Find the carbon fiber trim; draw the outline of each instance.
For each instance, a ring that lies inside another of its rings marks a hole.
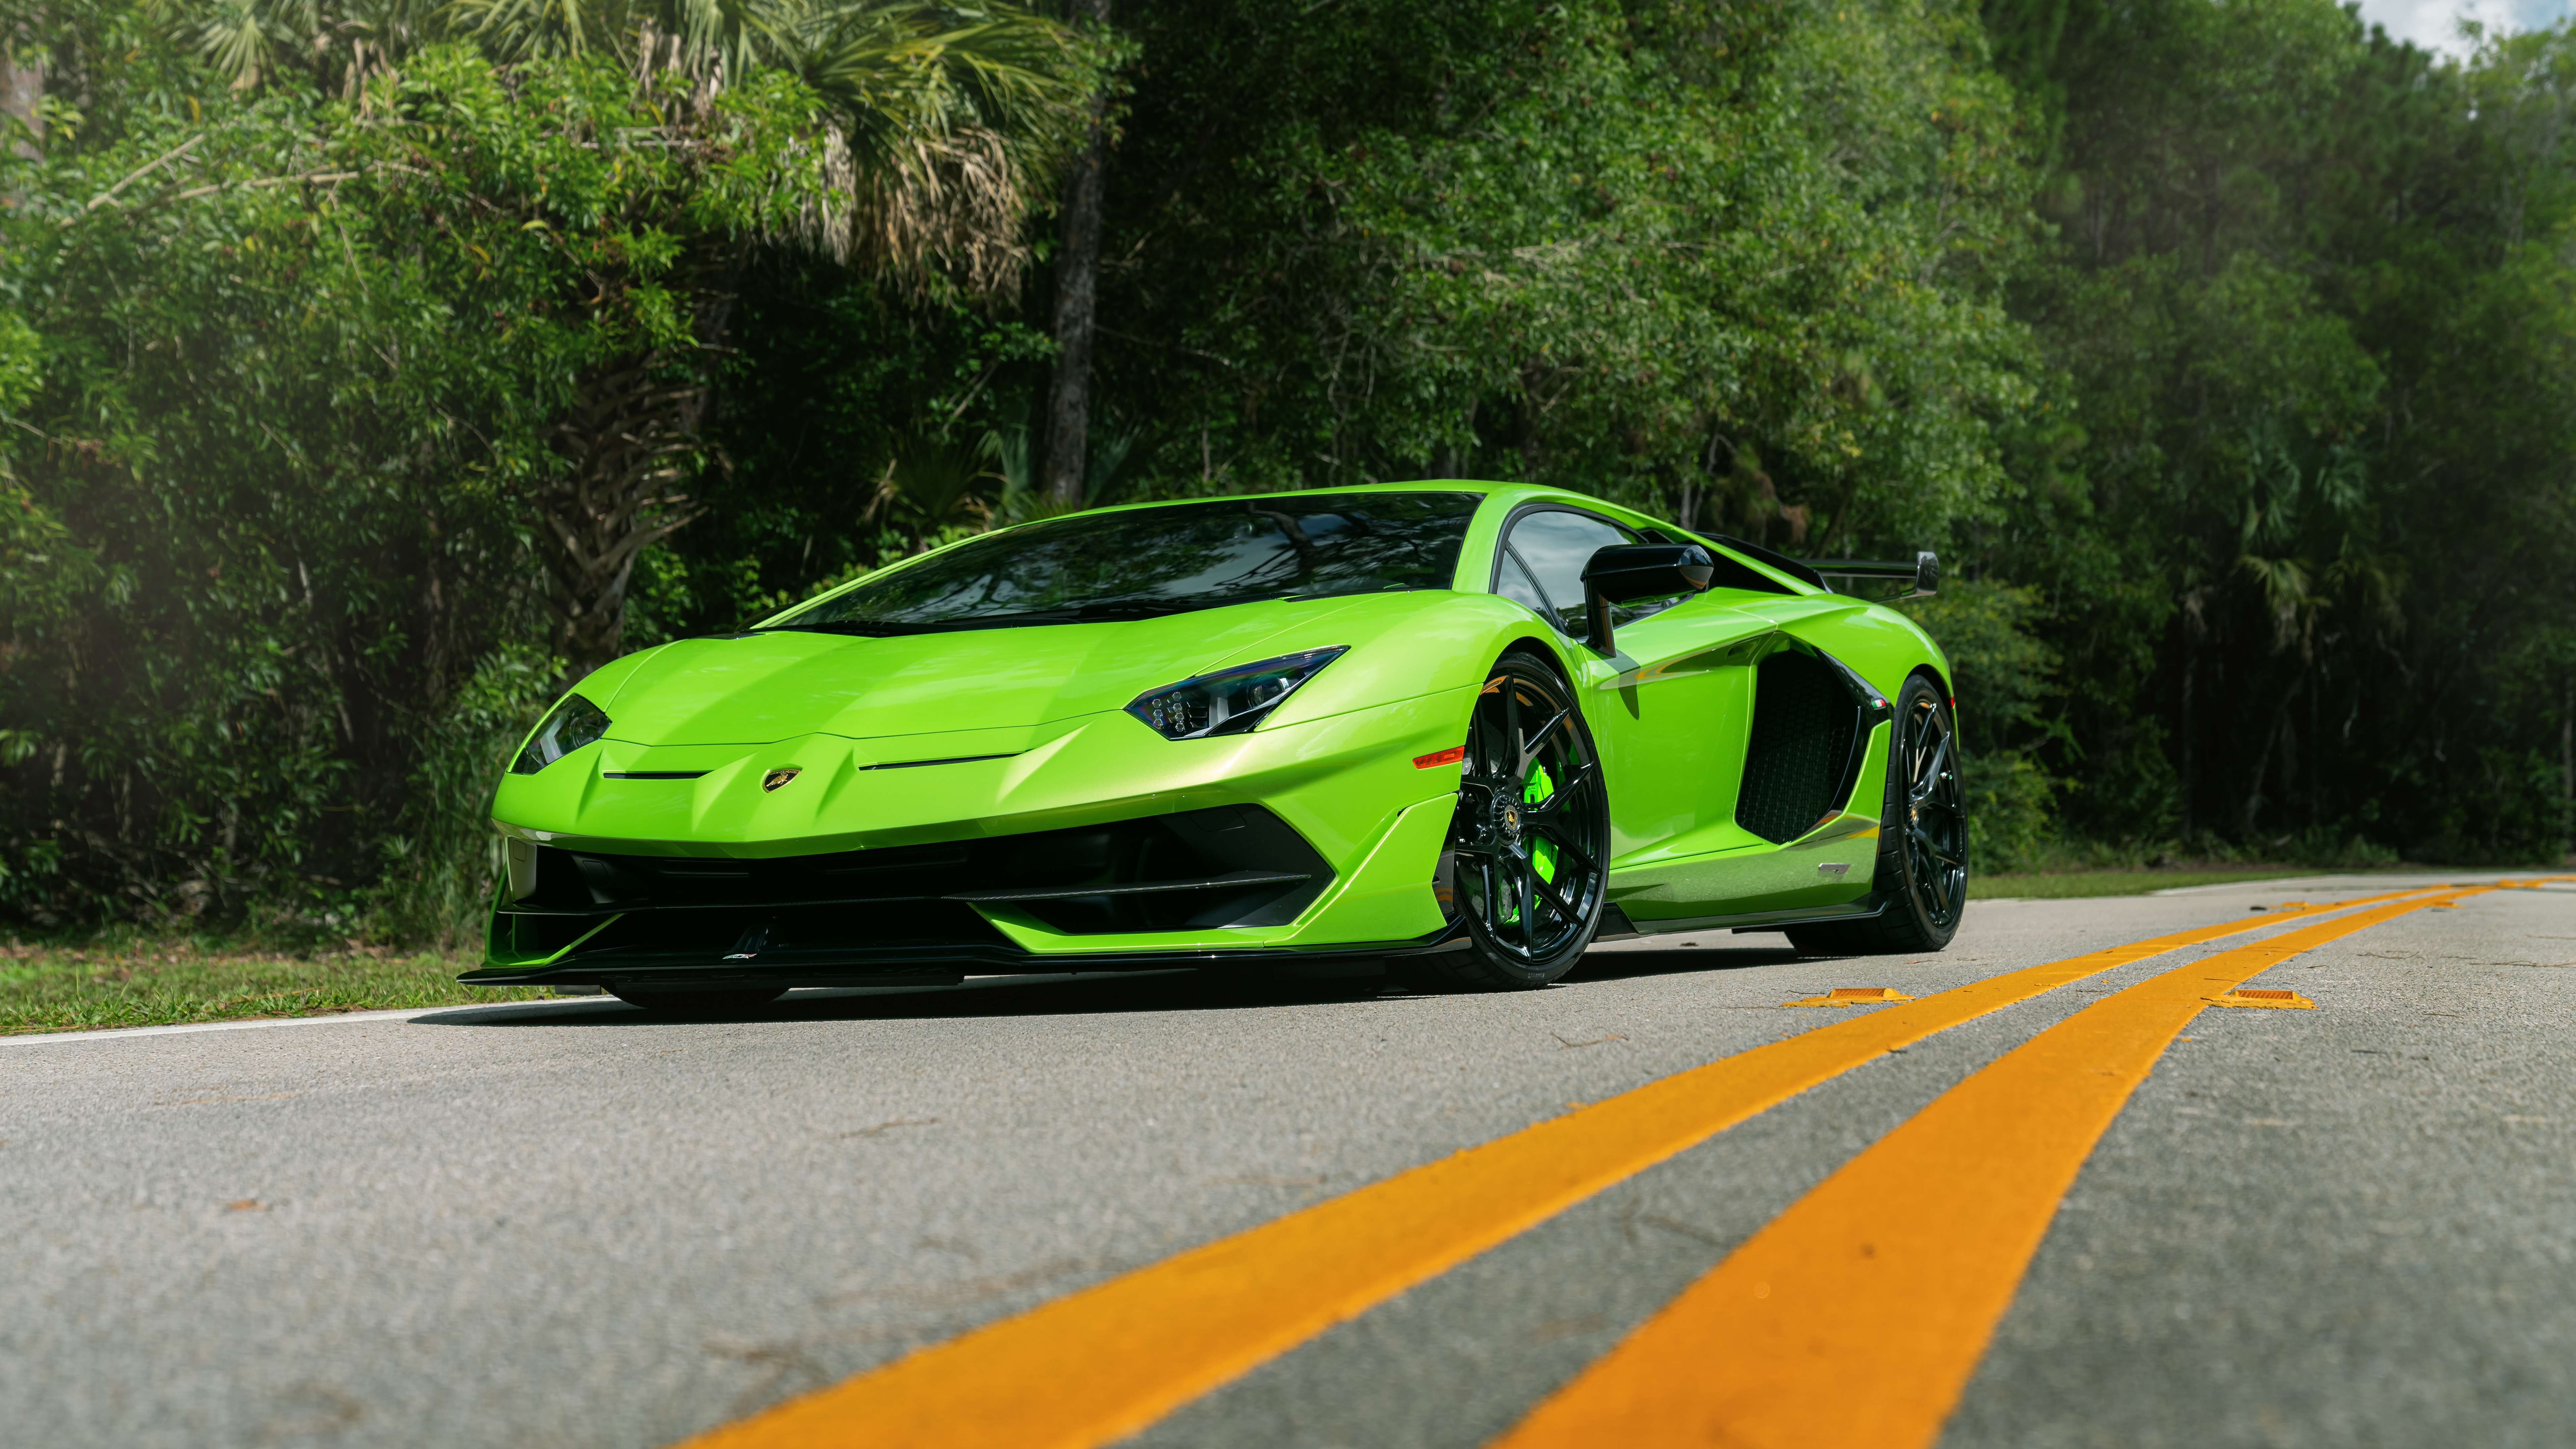
[[[549,966],[525,968],[481,968],[456,978],[466,985],[592,985],[646,989],[714,989],[727,986],[856,987],[919,984],[985,974],[1106,972],[1391,959],[1463,949],[1468,945],[1462,924],[1454,924],[1415,939],[1325,947],[1109,953],[1029,953],[1010,946],[896,948],[861,952],[765,953],[759,962],[730,967],[714,964],[699,955],[657,961],[640,955],[611,960],[579,958]]]

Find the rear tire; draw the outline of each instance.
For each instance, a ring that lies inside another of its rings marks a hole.
[[[1577,964],[1598,930],[1605,900],[1610,821],[1596,750],[1570,693],[1551,661],[1518,648],[1501,656],[1476,702],[1466,735],[1461,790],[1439,867],[1445,902],[1465,931],[1465,948],[1399,959],[1407,983],[1432,991],[1492,991],[1540,988],[1560,979]]]
[[[1800,926],[1787,931],[1791,946],[1802,955],[1893,954],[1940,951],[1952,941],[1965,911],[1967,877],[1967,826],[1959,780],[1955,728],[1948,703],[1932,680],[1920,675],[1910,677],[1898,696],[1874,889],[1886,903],[1877,918]]]
[[[750,1015],[780,998],[787,989],[766,987],[731,990],[687,991],[663,991],[611,988],[613,994],[629,1004],[657,1014],[706,1018],[726,1018]]]

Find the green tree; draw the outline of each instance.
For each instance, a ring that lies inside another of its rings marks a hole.
[[[901,0],[757,0],[709,5],[582,0],[460,0],[434,8],[404,0],[334,9],[306,0],[240,0],[174,21],[240,87],[288,73],[321,88],[353,89],[441,35],[464,39],[501,67],[584,60],[629,79],[662,115],[651,144],[676,147],[696,164],[668,186],[620,197],[616,220],[637,245],[589,252],[578,275],[564,275],[562,299],[630,297],[644,310],[622,349],[585,355],[550,434],[564,465],[533,490],[534,536],[560,622],[554,645],[576,676],[622,652],[627,583],[639,553],[699,514],[688,490],[708,460],[705,422],[714,403],[715,361],[729,347],[742,270],[759,243],[788,240],[818,248],[870,275],[932,291],[991,297],[1014,289],[1030,255],[1021,226],[1078,130],[1092,85],[1090,56],[1061,26],[1010,5],[969,8]],[[787,208],[745,213],[720,98],[791,77],[819,101],[805,112],[803,143],[820,161],[827,187]],[[459,215],[561,231],[545,173],[506,167],[483,170]],[[471,127],[481,115],[444,118]]]
[[[686,518],[737,271],[764,248],[802,250],[916,290],[966,295],[1004,283],[1018,245],[1014,197],[991,163],[1043,164],[1043,124],[1022,114],[1053,81],[994,61],[1055,34],[1027,18],[994,20],[972,61],[943,61],[935,13],[897,7],[870,32],[855,9],[812,67],[874,114],[774,64],[727,79],[723,57],[664,42],[656,57],[535,46],[531,58],[498,61],[472,45],[282,48],[225,82],[195,67],[202,32],[114,52],[100,13],[17,35],[44,44],[58,114],[45,151],[4,162],[5,296],[42,339],[38,383],[11,389],[9,454],[27,502],[9,543],[11,669],[0,675],[1,761],[15,904],[36,916],[86,912],[113,895],[142,910],[269,909],[348,920],[375,899],[415,929],[454,920],[489,876],[477,798],[553,675],[526,609],[551,604],[554,651],[578,668],[614,653],[626,574],[639,547]],[[326,34],[369,33],[360,14]],[[532,551],[548,586],[529,589]]]
[[[1173,492],[1428,475],[1526,476],[1663,505],[1725,527],[1813,526],[1835,541],[1937,542],[1955,515],[1974,515],[2002,482],[1992,425],[2027,397],[2030,355],[1997,290],[2024,238],[2017,122],[2010,94],[1975,65],[1976,26],[1948,7],[1894,0],[1818,14],[1715,4],[1448,7],[1428,25],[1418,8],[1343,4],[1298,27],[1229,0],[1201,0],[1130,17],[1146,62],[1131,103],[1129,139],[1111,169],[1102,314],[1101,390],[1117,407],[1147,416],[1152,486]]]
[[[2248,850],[2329,852],[2360,836],[2437,856],[2514,855],[2543,847],[2543,816],[2518,800],[2551,742],[2544,722],[2505,709],[2537,631],[2570,609],[2568,521],[2565,325],[2570,274],[2554,240],[2568,223],[2563,29],[2495,40],[2463,64],[2394,43],[2326,0],[2159,0],[2136,8],[2067,3],[1988,10],[2023,84],[2056,105],[2054,167],[2037,194],[2057,233],[2048,261],[2016,284],[2015,310],[2036,328],[2061,379],[2013,439],[2014,505],[1977,535],[1976,568],[2043,587],[2070,687],[2048,758],[2077,784],[2069,821],[2081,832],[2140,840],[2211,837]]]

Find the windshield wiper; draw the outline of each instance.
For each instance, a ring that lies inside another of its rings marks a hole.
[[[1121,612],[1130,606],[1108,605],[966,616],[932,621],[840,620],[784,622],[751,632],[788,631],[821,632],[866,637],[892,637],[1051,624],[1071,624],[1116,617],[1143,617]]]
[[[867,620],[829,620],[825,621],[792,621],[743,631],[749,633],[790,631],[827,633],[871,637],[893,637],[949,631],[957,626],[947,623],[925,623]]]
[[[1190,598],[1104,601],[1084,604],[1074,611],[1085,620],[1135,619],[1160,617],[1254,601],[1247,597],[1214,597],[1210,598]]]

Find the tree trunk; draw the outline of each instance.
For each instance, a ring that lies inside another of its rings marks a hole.
[[[640,553],[696,517],[699,510],[683,488],[702,444],[698,433],[711,405],[713,390],[706,355],[723,344],[732,317],[734,268],[711,257],[699,265],[696,347],[683,354],[654,350],[596,368],[577,381],[573,408],[554,428],[551,443],[570,465],[538,489],[533,501],[540,521],[538,552],[549,576],[549,601],[559,617],[553,651],[566,662],[566,679],[574,682],[621,655],[628,582]]]
[[[2280,703],[2265,732],[2243,800],[2242,809],[2242,838],[2249,846],[2258,839],[2258,813],[2264,801],[2263,790],[2270,762],[2277,746],[2287,741],[2289,734],[2289,709],[2298,686],[2294,683]]]
[[[37,147],[43,139],[43,123],[38,107],[43,95],[43,73],[40,67],[23,68],[0,61],[0,113],[13,117],[25,124],[34,141],[21,141],[15,146],[16,153],[31,160],[39,154]]]
[[[1095,324],[1105,150],[1105,95],[1093,96],[1086,144],[1073,162],[1066,177],[1064,246],[1059,258],[1053,324],[1058,351],[1048,407],[1043,491],[1061,504],[1078,509],[1084,502],[1088,439],[1088,396]],[[1110,0],[1076,0],[1075,7],[1097,25],[1107,25]]]
[[[2194,698],[2196,675],[2196,657],[2187,631],[2183,644],[2183,660],[2178,711],[2181,787],[2180,830],[2187,850],[2194,837],[2194,807],[2197,785],[2194,726],[2195,722]]]
[[[2315,686],[2308,688],[2308,829],[2312,832],[2326,821],[2326,733],[2318,722],[2318,714],[2324,713],[2325,676],[2319,676]]]

